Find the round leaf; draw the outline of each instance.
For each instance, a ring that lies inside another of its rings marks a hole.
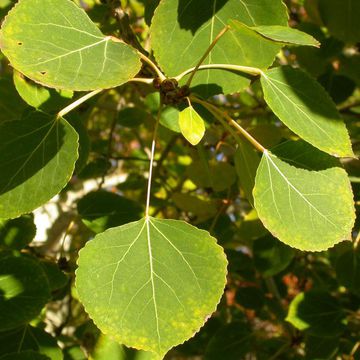
[[[181,132],[186,139],[194,146],[198,144],[202,139],[204,135],[205,131],[205,125],[204,121],[201,117],[195,110],[191,105],[179,113],[179,124]]]
[[[38,315],[50,296],[50,291],[47,279],[41,266],[32,259],[21,257],[5,257],[0,259],[0,331],[11,329],[24,325],[30,321]]]
[[[69,0],[20,0],[8,14],[3,24],[0,35],[1,50],[7,57],[14,68],[36,82],[55,88],[81,91],[115,87],[124,83],[136,75],[140,68],[140,58],[133,48],[110,36],[105,36],[101,32],[89,18],[83,9],[79,8],[75,3]]]
[[[131,347],[150,351],[163,355],[172,347],[183,342],[193,336],[215,310],[222,294],[226,280],[226,259],[222,249],[217,245],[215,239],[206,232],[181,221],[171,220],[159,220],[151,217],[116,228],[107,230],[88,243],[80,252],[76,277],[76,284],[80,299],[91,317],[102,332],[112,335],[117,341]]]
[[[355,217],[352,190],[346,173],[343,169],[335,167],[319,171],[310,171],[294,167],[281,160],[265,150],[257,172],[254,191],[254,204],[259,216],[265,227],[283,242],[300,250],[315,251],[325,250],[346,239],[350,239]]]

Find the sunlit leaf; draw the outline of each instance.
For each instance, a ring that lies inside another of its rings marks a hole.
[[[321,150],[338,157],[352,157],[353,154],[349,137],[346,127],[337,110],[330,98],[321,86],[304,72],[300,70],[287,66],[283,67],[279,67],[266,71],[261,77],[261,82],[264,92],[265,99],[269,106],[280,119],[286,125],[299,136]]]
[[[255,207],[262,222],[269,231],[283,242],[300,250],[317,251],[325,250],[342,241],[350,238],[355,216],[354,212],[353,197],[349,180],[346,173],[342,168],[334,167],[319,171],[310,171],[295,167],[281,160],[274,155],[266,151],[263,156],[258,169],[254,191],[254,197]]]
[[[194,1],[172,0],[162,0],[156,10],[151,24],[152,45],[156,59],[168,76],[175,76],[190,68],[194,67],[217,35],[227,24],[232,19],[240,21],[249,26],[270,25],[287,25],[287,17],[285,5],[279,0],[258,0],[254,6],[253,0],[244,0],[240,2],[236,0],[198,0]],[[264,68],[270,66],[281,46],[268,40],[249,29],[244,27],[234,32],[230,31],[222,37],[203,64],[233,64]],[[250,79],[246,76],[228,71],[216,70],[203,70],[196,74],[193,84],[202,95],[207,96],[220,93],[232,93],[237,92],[244,88],[250,83]]]
[[[299,30],[284,26],[275,25],[273,26],[262,26],[250,27],[252,29],[268,39],[290,45],[301,45],[319,47],[320,43],[316,39],[310,35]]]
[[[205,131],[205,125],[204,121],[201,117],[191,105],[183,110],[179,114],[179,124],[181,132],[186,139],[193,145],[197,145],[202,139],[204,135]]]
[[[173,220],[160,220],[153,218],[145,218],[139,221],[108,230],[89,242],[80,252],[76,281],[77,289],[81,300],[90,316],[103,333],[109,334],[121,343],[134,348],[146,350],[163,355],[172,347],[183,342],[194,335],[215,310],[224,289],[227,263],[223,251],[206,231],[199,230],[184,222]]]
[[[91,90],[101,88],[111,88],[122,84],[134,76],[140,69],[140,59],[134,49],[111,36],[104,36],[82,9],[69,0],[53,0],[45,2],[41,0],[20,0],[7,16],[1,28],[0,39],[1,50],[7,57],[14,68],[32,80],[51,87],[72,90]]]

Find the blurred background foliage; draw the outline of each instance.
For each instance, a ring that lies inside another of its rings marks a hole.
[[[228,284],[218,310],[195,337],[171,351],[165,359],[265,359],[360,359],[360,237],[358,219],[353,233],[354,241],[342,243],[326,252],[310,253],[293,250],[270,235],[258,219],[246,192],[248,181],[233,138],[207,113],[199,109],[207,124],[206,136],[199,146],[193,148],[180,135],[176,109],[168,107],[162,115],[157,148],[151,212],[157,217],[183,219],[211,232],[226,251],[229,262]],[[143,215],[152,131],[159,102],[159,96],[150,85],[130,83],[106,92],[79,107],[68,119],[80,135],[80,155],[73,178],[65,189],[48,204],[34,213],[14,220],[0,222],[0,280],[9,268],[15,268],[19,284],[10,286],[29,293],[35,299],[29,303],[21,296],[0,303],[0,358],[12,352],[25,351],[40,353],[51,359],[139,360],[148,358],[148,354],[127,349],[104,336],[88,318],[77,298],[74,280],[78,250],[97,233],[139,218]],[[318,80],[336,103],[349,129],[355,154],[359,155],[360,109],[360,6],[355,6],[349,20],[344,9],[355,2],[350,0],[287,0],[290,25],[312,35],[322,43],[321,48],[284,48],[276,60],[278,64],[300,66]],[[158,0],[76,0],[105,34],[116,34],[136,47],[138,43],[149,50],[149,25]],[[210,100],[237,120],[266,147],[271,148],[296,136],[284,127],[263,101],[260,85],[255,80],[246,91],[228,96],[218,95]],[[71,101],[74,94],[39,88],[36,100],[31,94],[37,86],[12,71],[0,54],[0,122],[25,116],[32,109],[26,102],[35,101],[32,106],[55,113]],[[360,203],[360,166],[358,160],[345,159],[343,164],[351,178],[357,211]],[[0,0],[0,20],[15,3],[10,0]],[[2,286],[0,292],[6,299],[6,286]],[[10,326],[9,313],[13,313]]]

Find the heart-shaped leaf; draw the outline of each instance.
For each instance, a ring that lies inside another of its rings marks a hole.
[[[146,350],[163,355],[172,347],[183,342],[193,336],[215,310],[222,294],[226,280],[226,259],[222,249],[206,231],[200,230],[182,221],[170,220],[161,220],[149,217],[117,228],[110,229],[91,240],[80,252],[76,277],[76,286],[81,300],[90,316],[102,332],[109,334],[121,343],[134,348]]]

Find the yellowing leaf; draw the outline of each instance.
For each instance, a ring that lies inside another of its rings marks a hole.
[[[208,232],[196,228],[182,221],[172,220],[161,220],[149,217],[107,231],[96,236],[94,240],[89,241],[80,252],[76,277],[76,286],[81,300],[90,316],[102,332],[111,336],[124,345],[153,352],[163,356],[172,347],[183,342],[193,336],[215,310],[223,292],[226,280],[226,259],[222,249]]]
[[[181,131],[183,135],[192,145],[196,145],[200,142],[204,135],[205,131],[205,126],[204,121],[201,117],[195,110],[191,105],[179,113],[179,124]]]
[[[334,167],[319,171],[310,171],[294,167],[281,160],[269,152],[264,152],[257,172],[254,191],[254,204],[259,216],[265,227],[283,242],[298,249],[308,251],[323,251],[346,239],[350,239],[351,231],[354,224],[355,215],[354,211],[353,196],[349,180],[346,173],[342,168]]]

